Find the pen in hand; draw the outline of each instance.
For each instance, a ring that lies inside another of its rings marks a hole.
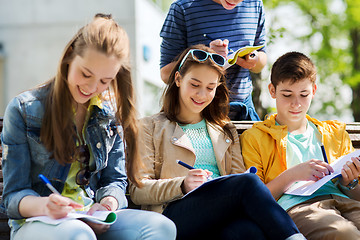
[[[69,212],[73,212],[77,211],[74,209],[82,209],[84,206],[70,199],[65,200],[65,204],[62,200],[61,204],[59,204],[59,202],[54,201],[54,197],[52,201],[54,205],[55,204],[60,205],[66,209],[64,210],[64,209],[56,212],[56,211],[51,213],[51,211],[50,210],[49,216],[55,219],[61,218],[66,216]],[[65,198],[67,197],[62,197],[61,195],[50,182],[44,175],[40,174],[38,176],[45,184],[51,191],[53,193],[57,195],[61,196],[61,198]],[[71,210],[66,210],[67,207],[71,207]],[[52,197],[50,196],[49,196],[49,199]]]
[[[190,170],[195,169],[195,168],[185,163],[180,160],[176,160],[177,163],[182,166]],[[210,176],[206,178],[209,180],[212,180],[212,177]]]
[[[325,145],[321,145],[321,149],[324,161],[327,163],[329,163],[327,157],[326,152],[324,146]]]
[[[179,160],[176,160],[177,163],[182,166],[190,170],[195,169],[195,168]]]
[[[215,39],[211,37],[207,34],[203,34],[204,37],[211,41],[214,41]],[[233,53],[234,52],[229,46],[228,49],[229,53]]]
[[[61,195],[53,186],[50,182],[44,175],[40,174],[38,176],[45,184],[51,191],[52,192],[55,194]]]

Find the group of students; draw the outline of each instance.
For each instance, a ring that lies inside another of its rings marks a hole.
[[[335,182],[330,181],[309,197],[292,196],[284,193],[294,182],[302,180],[316,180],[334,171],[329,164],[341,156],[354,151],[344,123],[336,121],[319,121],[306,115],[317,88],[315,66],[307,56],[298,52],[289,52],[278,58],[271,70],[270,96],[276,100],[277,113],[260,122],[239,136],[229,117],[231,96],[226,72],[223,67],[226,58],[213,49],[217,43],[227,51],[228,41],[214,40],[209,47],[198,43],[186,48],[165,67],[166,87],[164,91],[161,112],[137,121],[129,57],[129,41],[125,32],[109,15],[97,14],[91,22],[79,30],[65,48],[55,76],[45,84],[20,94],[10,102],[5,112],[1,139],[3,150],[3,170],[4,184],[2,207],[10,219],[11,239],[167,239],[326,239],[360,239],[360,188],[357,183],[360,172],[360,157],[353,158],[343,166],[341,177]],[[90,215],[97,211],[116,211],[117,219],[111,226],[78,220],[71,220],[55,225],[38,222],[26,222],[26,218],[44,215],[54,218],[60,218],[77,209],[86,210]],[[240,1],[217,0],[211,1],[195,0],[186,2],[207,3],[210,8],[234,9]],[[256,68],[267,55],[261,50],[253,57],[240,60],[240,64],[253,64],[251,68]],[[127,187],[134,203],[141,205],[142,210],[127,209],[126,191]],[[39,173],[45,175],[60,194],[52,193],[38,177]],[[322,160],[320,145],[324,145],[329,158],[328,164]],[[253,166],[258,170],[256,174],[243,172]],[[178,164],[178,159],[190,165],[190,170]],[[166,39],[161,48],[170,46]],[[174,3],[172,8],[178,7],[181,0]],[[262,2],[254,0],[246,3]],[[191,8],[184,6],[185,12]]]

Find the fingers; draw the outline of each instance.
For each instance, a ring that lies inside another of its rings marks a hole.
[[[303,180],[307,181],[311,180],[312,181],[316,181],[322,178],[327,175],[331,174],[332,171],[333,173],[333,168],[328,164],[320,160],[316,159],[312,159],[304,163],[297,165],[296,169],[297,169],[294,173],[297,180]]]
[[[255,51],[241,58],[237,58],[237,60],[236,64],[242,67],[247,69],[251,69],[255,67],[258,61],[258,58],[257,51]]]
[[[78,203],[74,201],[69,198],[61,196],[62,195],[55,194],[51,194],[49,197],[51,201],[52,201],[56,204],[60,206],[68,206],[75,209],[84,207],[83,206],[83,205]]]
[[[109,229],[110,225],[94,223],[95,222],[89,222],[88,220],[87,224],[93,229],[95,233],[100,234],[105,232]],[[92,215],[94,212],[99,211],[107,211],[107,210],[104,206],[99,203],[95,203],[89,210],[87,213],[88,215]]]
[[[193,169],[189,171],[188,175],[191,176],[194,182],[198,182],[202,184],[204,182],[206,182],[208,177],[210,173],[213,174],[209,171],[200,169]]]
[[[210,177],[214,174],[212,172],[206,169],[207,170],[203,170],[206,172],[207,176],[208,179]]]
[[[75,208],[81,208],[84,206],[80,204],[79,204],[68,198],[57,194],[52,194],[48,197],[48,201],[46,205],[47,212],[49,216],[56,219],[64,217],[71,211]]]
[[[353,180],[359,177],[360,173],[360,166],[359,157],[355,157],[357,158],[351,158],[351,161],[347,161],[344,165],[341,171],[342,177],[342,181],[340,182],[344,185],[346,185],[348,184]]]
[[[334,171],[332,167],[328,164],[320,160],[315,159],[311,159],[313,160],[310,160],[310,164],[313,170],[315,170],[314,175],[315,176],[321,178],[326,175],[328,175],[332,172]]]
[[[208,175],[208,174],[205,170],[199,169],[193,169],[189,171],[187,176],[185,178],[183,183],[184,185],[184,189],[186,193],[198,187],[207,181]]]
[[[210,41],[210,45],[212,45],[214,47],[226,47],[227,49],[229,42],[229,40],[227,39],[222,40],[220,39],[215,39],[217,40],[213,40],[211,43]]]
[[[102,205],[98,203],[95,203],[89,210],[87,213],[89,215],[94,215],[92,214],[96,211],[108,211],[108,209],[107,209]]]
[[[221,55],[226,58],[228,54],[228,46],[229,42],[226,38],[225,40],[218,39],[215,40],[210,42],[209,46],[217,53]]]

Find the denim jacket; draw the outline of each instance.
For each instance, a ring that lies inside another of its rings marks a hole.
[[[18,209],[19,203],[24,196],[47,196],[51,193],[45,185],[38,177],[39,173],[45,175],[58,191],[62,192],[71,164],[62,165],[57,162],[46,149],[40,140],[40,132],[45,106],[45,98],[49,92],[49,88],[46,86],[24,92],[13,99],[9,104],[5,112],[3,123],[3,130],[1,135],[1,139],[3,150],[3,163],[2,161],[4,183],[3,196],[1,206],[10,219],[19,219],[23,218],[20,214]],[[127,184],[127,179],[125,169],[125,163],[124,144],[122,140],[122,128],[116,124],[113,111],[105,101],[103,109],[94,107],[86,128],[84,137],[87,144],[94,157],[96,169],[92,174],[90,183],[84,188],[90,197],[94,197],[96,202],[107,196],[112,196],[116,198],[120,208],[127,208],[127,201],[125,195]]]

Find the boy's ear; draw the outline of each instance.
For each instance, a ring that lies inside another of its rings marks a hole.
[[[315,94],[317,89],[317,86],[314,82],[312,90],[313,92],[313,98]]]
[[[276,91],[275,87],[271,82],[268,86],[269,92],[272,98],[275,99],[276,97],[276,93],[275,95]]]

